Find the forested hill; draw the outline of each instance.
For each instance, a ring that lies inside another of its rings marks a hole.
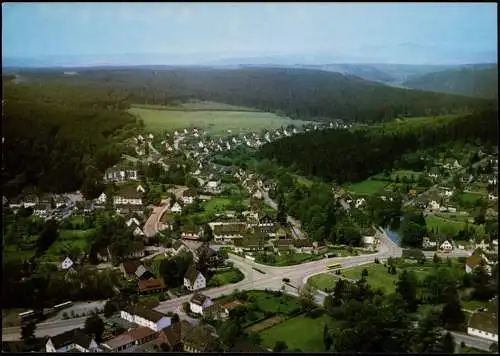
[[[431,73],[411,78],[403,84],[405,87],[431,91],[445,93],[464,95],[474,97],[494,99],[498,99],[498,71],[497,64],[488,68],[474,67],[467,68],[453,69]]]
[[[330,130],[307,133],[281,139],[263,146],[259,152],[259,156],[271,159],[276,159],[281,165],[297,167],[305,176],[314,176],[339,183],[359,181],[390,167],[402,154],[420,149],[433,147],[454,140],[478,140],[497,146],[498,112],[497,108],[488,108],[473,114],[435,118],[410,119],[399,122],[393,122],[351,130]]]
[[[102,87],[127,93],[129,102],[155,104],[163,104],[191,99],[209,100],[239,106],[244,106],[287,115],[293,118],[308,119],[326,118],[362,122],[376,122],[390,120],[399,116],[419,116],[444,114],[460,111],[468,111],[483,103],[483,100],[450,95],[396,88],[369,81],[353,76],[347,76],[337,73],[311,69],[261,68],[220,69],[206,68],[147,68],[102,69],[78,69],[77,75],[63,76],[63,69],[48,71],[42,73],[30,72],[20,73],[31,80],[38,78],[57,77],[59,81]]]
[[[95,183],[101,180],[104,170],[118,160],[121,155],[121,144],[131,131],[137,127],[136,119],[124,111],[128,106],[123,97],[97,90],[90,91],[77,87],[52,83],[36,84],[15,84],[8,77],[4,79],[4,96],[2,128],[2,135],[5,139],[3,146],[3,194],[8,196],[18,193],[23,187],[32,186],[47,192],[65,192],[80,189],[91,196],[99,189]]]

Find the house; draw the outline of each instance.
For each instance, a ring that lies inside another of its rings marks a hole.
[[[142,205],[144,201],[142,201],[144,194],[142,186],[139,186],[135,188],[131,186],[120,189],[113,198],[114,205]]]
[[[66,270],[67,270],[72,267],[74,263],[73,262],[69,257],[65,257],[67,258],[61,263],[61,269]]]
[[[138,226],[136,227],[140,227],[140,223],[138,219],[135,217],[131,217],[126,221],[126,225],[129,227],[133,225]]]
[[[310,240],[304,239],[306,240],[294,240],[292,244],[292,249],[297,253],[301,253],[312,254],[313,248],[313,244]]]
[[[175,202],[172,206],[170,210],[172,211],[170,212],[177,213],[181,213],[182,211],[182,206],[177,202]]]
[[[204,295],[200,293],[195,293],[192,297],[189,303],[190,303],[190,309],[192,313],[203,315],[204,310],[214,304],[213,303],[212,300],[207,296]]]
[[[155,275],[150,271],[142,264],[138,261],[132,261],[128,260],[130,261],[125,261],[121,263],[119,268],[123,274],[125,279],[129,280],[136,279],[147,280],[155,277]]]
[[[187,251],[188,249],[181,240],[175,240],[172,242],[172,246],[168,249],[167,249],[169,253],[170,253],[174,256],[183,251]]]
[[[183,240],[182,242],[189,252],[190,251],[194,255],[197,249],[203,245],[203,243],[199,241],[189,240]]]
[[[482,248],[476,248],[472,254],[466,259],[465,269],[466,273],[470,273],[474,271],[473,270],[482,265],[487,273],[491,275],[492,271],[492,265],[497,262],[498,259],[495,254],[486,254]]]
[[[279,254],[290,251],[293,246],[293,243],[294,239],[288,239],[287,238],[283,239],[275,240],[273,243],[274,248],[274,252]]]
[[[131,163],[127,162],[122,163],[117,165],[107,170],[104,176],[104,183],[118,182],[117,183],[128,181],[138,181],[139,177],[137,169],[135,169]]]
[[[137,328],[124,333],[117,336],[103,343],[102,344],[104,350],[110,352],[120,352],[125,351],[137,345],[141,345],[145,343],[155,339],[157,336],[157,332],[153,330],[148,327],[141,326]]]
[[[312,241],[313,247],[312,253],[315,254],[323,254],[328,252],[328,247],[324,245],[320,245],[317,241],[314,241],[313,243]]]
[[[238,253],[247,252],[252,252],[264,250],[265,241],[262,237],[254,234],[247,234],[242,238],[234,239],[233,244],[234,242],[234,251]]]
[[[365,199],[363,198],[358,198],[360,199],[356,199],[355,204],[355,208],[359,208],[365,205],[366,203]]]
[[[50,204],[44,203],[37,203],[33,208],[33,214],[36,216],[41,217],[46,217],[50,210],[51,212],[51,208]]]
[[[182,339],[183,347],[183,351],[192,353],[213,352],[217,350],[217,341],[208,328],[204,326],[195,326],[188,330],[185,335]]]
[[[208,181],[204,187],[204,190],[209,193],[215,194],[219,194],[221,192],[220,183],[221,182],[217,181],[211,180],[212,181]]]
[[[225,319],[229,316],[229,312],[238,306],[242,306],[246,304],[246,303],[239,300],[234,300],[230,301],[222,301],[224,302],[216,301],[209,307],[204,310],[204,315],[209,315],[217,319]]]
[[[74,329],[55,336],[51,336],[47,338],[45,346],[45,352],[97,352],[101,351],[98,345],[94,339],[86,334],[83,329]]]
[[[171,318],[155,310],[150,309],[143,307],[139,305],[133,306],[128,306],[121,310],[120,314],[121,318],[135,324],[146,327],[155,331],[161,330],[171,325]]]
[[[428,205],[428,209],[432,211],[439,211],[440,207],[440,204],[434,200],[432,200]]]
[[[139,228],[141,227],[136,226],[133,232],[133,235],[136,236],[145,236],[144,232]]]
[[[132,258],[140,258],[145,256],[145,249],[144,242],[140,241],[134,241],[130,244],[132,244],[130,251],[132,251],[125,257]]]
[[[215,242],[231,242],[234,238],[243,238],[243,233],[246,228],[246,223],[209,223],[209,225],[212,229]]]
[[[363,236],[362,239],[364,245],[367,246],[373,246],[374,242],[374,236]]]
[[[488,199],[491,200],[498,200],[498,196],[494,194],[490,193],[488,195]]]
[[[470,318],[467,330],[467,334],[469,335],[478,337],[498,343],[498,298],[495,298],[493,301],[489,302],[486,311],[481,311],[475,312]]]
[[[446,240],[440,245],[439,249],[443,251],[444,252],[451,252],[453,250],[453,246],[452,245],[448,240]]]
[[[212,266],[216,264],[219,257],[219,256],[216,251],[211,248],[210,248],[208,244],[204,244],[194,251],[193,255],[193,259],[196,263],[198,262],[201,255],[205,255],[204,256]]]
[[[138,287],[137,289],[140,294],[143,294],[158,293],[163,291],[165,287],[163,280],[158,278],[152,278],[154,279],[143,280],[139,280],[138,283]]]
[[[188,290],[192,291],[201,289],[206,287],[206,279],[201,272],[200,272],[193,266],[191,266],[186,273],[184,277],[184,285]]]
[[[180,199],[182,199],[182,201],[185,205],[192,204],[194,201],[194,197],[188,196],[184,196]]]
[[[103,194],[102,192],[96,200],[96,203],[99,204],[103,204],[105,203],[107,199],[107,195],[103,192]]]
[[[32,195],[27,195],[23,200],[23,206],[26,208],[32,208],[36,206],[39,202],[39,200],[36,196]]]
[[[22,201],[19,197],[15,198],[11,198],[9,201],[9,208],[14,209],[18,209],[24,206],[24,205]]]
[[[422,248],[435,248],[437,246],[437,242],[433,241],[430,240],[429,237],[423,237]]]
[[[181,234],[181,239],[186,240],[190,240],[199,241],[201,237],[200,234],[195,232],[191,230],[184,230]]]
[[[181,320],[177,322],[173,322],[170,326],[160,331],[157,338],[156,344],[159,346],[165,342],[173,352],[177,352],[182,351],[182,340],[189,330],[193,327],[190,323],[185,320]]]

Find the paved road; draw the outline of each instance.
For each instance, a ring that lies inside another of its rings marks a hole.
[[[161,230],[162,224],[160,220],[164,213],[169,209],[170,203],[170,199],[165,199],[160,206],[153,206],[153,210],[151,214],[145,224],[143,228],[144,234],[148,237],[154,236],[157,232]],[[181,198],[185,190],[190,188],[182,186],[177,186],[173,191],[176,197]]]
[[[488,340],[473,336],[468,335],[464,333],[455,332],[451,331],[453,332],[450,332],[453,336],[457,344],[464,342],[466,346],[472,347],[481,350],[485,351],[489,351],[489,348],[493,342]]]
[[[305,239],[307,238],[306,234],[302,232],[300,222],[290,216],[287,216],[287,221],[291,224],[292,228],[292,233],[296,239]],[[271,199],[266,191],[262,189],[259,189],[263,197],[264,202],[268,205],[275,210],[278,208],[276,203]]]

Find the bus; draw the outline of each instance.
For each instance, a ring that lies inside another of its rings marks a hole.
[[[326,266],[328,270],[341,268],[341,264],[339,263],[334,263],[336,264],[331,264]]]
[[[51,309],[58,311],[56,310],[61,310],[69,307],[73,304],[72,303],[71,301],[69,301],[53,306],[53,308]]]

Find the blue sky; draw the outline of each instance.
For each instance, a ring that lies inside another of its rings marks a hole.
[[[90,56],[118,54],[192,54],[209,58],[307,53],[333,54],[351,58],[371,58],[396,62],[421,62],[437,56],[449,61],[497,54],[497,4],[436,3],[188,3],[3,3],[2,8],[2,43],[3,57],[78,56]]]

